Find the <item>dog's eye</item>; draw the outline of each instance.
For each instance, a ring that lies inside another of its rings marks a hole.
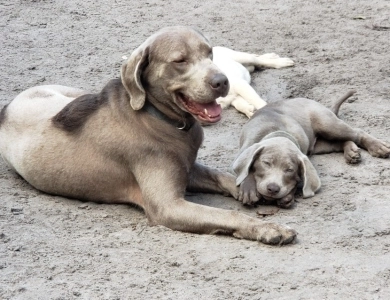
[[[284,171],[287,173],[291,173],[294,172],[294,169],[290,168],[288,168]]]
[[[268,161],[262,161],[264,165],[269,166],[271,166],[271,163]]]
[[[180,59],[174,60],[174,63],[179,64],[183,64],[187,62],[184,58],[182,58]]]

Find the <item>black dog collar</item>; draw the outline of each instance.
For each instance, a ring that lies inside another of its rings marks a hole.
[[[194,118],[190,118],[193,120],[182,120],[180,121],[172,119],[163,113],[148,101],[146,101],[143,108],[145,111],[149,113],[155,117],[168,123],[180,130],[186,131],[190,130],[193,125],[195,122]]]

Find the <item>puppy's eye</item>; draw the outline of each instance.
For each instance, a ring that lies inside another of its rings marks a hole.
[[[269,166],[271,166],[271,163],[268,161],[262,161],[264,165]]]
[[[288,168],[284,171],[287,173],[293,173],[294,171],[294,169],[290,168]]]
[[[174,60],[174,63],[179,64],[183,64],[187,62],[184,58],[182,58],[180,59]]]

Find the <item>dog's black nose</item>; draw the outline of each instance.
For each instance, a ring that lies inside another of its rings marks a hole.
[[[224,74],[220,73],[218,73],[212,77],[209,83],[213,90],[217,92],[219,95],[219,97],[225,97],[227,94],[229,90],[229,83],[228,79]]]
[[[280,191],[280,187],[276,184],[275,183],[271,183],[267,185],[267,190],[270,194],[274,194],[273,195],[278,193]]]

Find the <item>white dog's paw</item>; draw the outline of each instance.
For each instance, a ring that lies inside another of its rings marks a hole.
[[[249,118],[251,118],[254,113],[256,112],[256,108],[252,105],[250,104],[244,109],[246,110],[241,111]]]
[[[256,57],[259,65],[270,68],[276,68],[276,69],[285,67],[289,67],[294,65],[294,61],[292,59],[288,58],[282,58],[278,55],[274,53],[267,53]]]
[[[220,97],[216,99],[216,102],[220,105],[222,109],[225,109],[230,106],[230,102],[232,101],[226,97]]]
[[[273,62],[274,68],[278,68],[289,67],[294,65],[294,61],[289,58],[278,58]]]

